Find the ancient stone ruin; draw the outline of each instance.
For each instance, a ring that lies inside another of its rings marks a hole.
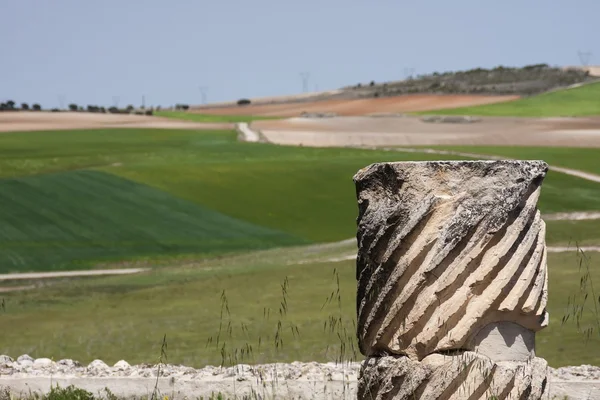
[[[547,391],[547,362],[535,356],[535,333],[547,325],[547,279],[545,225],[536,206],[548,165],[541,161],[437,161],[433,162],[404,162],[375,164],[361,170],[354,177],[359,205],[357,276],[357,332],[361,353],[367,357],[362,366],[359,379],[358,398],[366,400],[437,399],[541,399]]]

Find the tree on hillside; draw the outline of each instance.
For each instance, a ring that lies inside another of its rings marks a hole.
[[[4,111],[8,109],[8,107],[6,103],[0,103],[0,111]]]
[[[10,100],[6,102],[7,108],[7,109],[12,110],[13,110],[15,106],[15,102],[11,100]]]
[[[41,111],[41,109],[42,109],[40,104],[36,103],[35,102],[32,106],[33,111]]]
[[[129,113],[130,112],[134,110],[134,106],[130,104],[130,105],[127,106],[126,109]]]
[[[69,107],[68,105],[70,111],[77,111],[78,109],[78,108],[77,104],[73,103],[71,103],[70,105],[69,103]]]
[[[29,110],[29,105],[26,103],[22,103],[21,105],[21,109],[24,110]]]

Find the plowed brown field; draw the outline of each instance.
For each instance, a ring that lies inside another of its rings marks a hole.
[[[225,115],[249,115],[290,117],[299,116],[304,112],[322,112],[335,113],[342,116],[358,116],[379,113],[400,113],[431,110],[436,109],[480,105],[508,101],[518,99],[520,96],[453,95],[413,94],[401,96],[377,98],[357,99],[340,99],[251,105],[245,106],[215,107],[206,106],[193,109],[189,112],[208,114]]]

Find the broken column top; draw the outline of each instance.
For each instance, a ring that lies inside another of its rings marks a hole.
[[[544,224],[536,207],[541,185],[549,167],[544,161],[442,161],[377,163],[362,169],[354,176],[359,208],[357,240],[359,247],[357,262],[358,293],[357,300],[359,345],[364,355],[397,353],[420,359],[436,351],[456,349],[474,349],[481,337],[476,335],[488,325],[506,322],[515,323],[534,333],[547,323],[546,307],[547,287],[545,260]]]

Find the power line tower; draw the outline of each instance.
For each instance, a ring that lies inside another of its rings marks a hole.
[[[61,94],[62,95],[58,95],[58,99],[61,111],[65,106],[65,95]]]
[[[578,56],[582,66],[586,68],[589,64],[590,58],[591,60],[592,53],[588,51],[587,52],[579,51],[578,52]]]
[[[309,84],[310,72],[301,72],[300,74],[302,81],[303,88],[303,92],[307,92],[309,87]]]
[[[113,101],[113,106],[118,108],[118,105],[120,98],[119,96],[114,96],[112,97]]]
[[[204,86],[200,86],[199,89],[201,93],[202,103],[202,104],[206,104],[207,102],[207,95],[208,87]]]

